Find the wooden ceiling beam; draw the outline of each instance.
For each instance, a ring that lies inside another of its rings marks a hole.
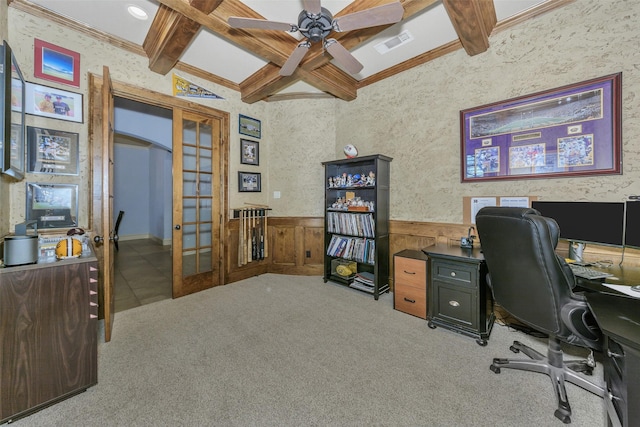
[[[176,11],[231,42],[263,58],[280,66],[284,64],[290,52],[296,47],[298,42],[292,37],[282,32],[268,31],[260,31],[260,37],[256,37],[252,34],[244,30],[234,29],[228,25],[227,20],[229,16],[240,16],[254,18],[263,18],[261,16],[238,0],[225,0],[210,14],[206,14],[192,7],[187,0],[158,0],[158,2]]]
[[[495,27],[497,19],[493,0],[443,0],[443,4],[456,31],[462,45],[468,55],[473,56],[486,51],[489,47],[489,36]]]
[[[174,68],[178,61],[201,27],[201,25],[161,3],[142,46],[149,59],[149,68],[155,72],[164,75]],[[189,5],[206,14],[210,13],[224,0],[190,0]]]
[[[312,85],[318,89],[335,97],[346,101],[350,101],[355,99],[357,95],[357,81],[352,77],[334,65],[329,63],[315,70],[310,71],[298,68],[291,77],[293,79],[283,79],[279,74],[280,67],[272,63],[270,63],[248,78],[240,84],[241,97],[242,101],[250,104],[267,98],[277,93],[298,80],[302,80]]]

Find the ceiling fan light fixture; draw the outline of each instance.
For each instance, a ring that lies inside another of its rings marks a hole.
[[[148,14],[145,10],[138,6],[131,4],[127,6],[127,10],[130,15],[139,20],[147,20],[148,18]]]

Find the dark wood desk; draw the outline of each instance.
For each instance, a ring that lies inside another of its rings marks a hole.
[[[640,299],[621,295],[608,294],[597,292],[586,292],[586,296],[588,304],[605,337],[604,348],[604,377],[608,393],[604,396],[609,426],[640,426],[640,393],[640,325]]]
[[[594,266],[588,267],[613,274],[614,276],[602,279],[588,280],[577,277],[577,285],[587,291],[594,291],[603,293],[622,294],[611,288],[604,286],[603,284],[619,285],[626,286],[640,285],[640,268],[635,266],[631,267],[625,266],[614,265],[610,267],[602,268]],[[640,293],[638,293],[638,297],[640,297]]]

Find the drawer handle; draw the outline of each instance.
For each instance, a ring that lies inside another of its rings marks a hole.
[[[404,300],[411,303],[415,303],[417,301],[413,300],[412,300],[408,298],[404,297]]]
[[[613,358],[619,358],[617,359],[623,358],[623,355],[622,355],[618,353],[611,352],[611,350],[607,349],[607,356]]]
[[[449,300],[449,305],[450,305],[454,307],[459,307],[460,305],[460,303],[454,300],[450,301]]]
[[[453,271],[450,273],[451,277],[456,277],[456,273]]]
[[[404,270],[403,270],[405,274],[409,274],[413,275],[417,274],[415,272],[411,272]]]

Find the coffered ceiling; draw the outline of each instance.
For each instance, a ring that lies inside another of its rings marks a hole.
[[[301,39],[299,32],[291,33],[285,31],[231,28],[226,20],[232,16],[264,19],[293,24],[298,24],[298,15],[304,8],[301,0],[15,0],[9,2],[11,6],[42,16],[149,58],[149,69],[160,74],[185,71],[209,81],[240,91],[242,100],[248,103],[306,97],[334,97],[349,101],[356,98],[358,89],[458,49],[464,49],[469,56],[481,54],[491,47],[491,35],[575,0],[400,0],[404,10],[402,20],[396,24],[332,33],[332,37],[345,47],[364,66],[360,72],[352,75],[343,69],[319,43],[314,43],[292,75],[284,77],[279,74],[280,69]],[[322,6],[330,11],[335,18],[389,3],[394,0],[322,0]],[[147,20],[135,19],[126,9],[133,4],[148,13]]]

